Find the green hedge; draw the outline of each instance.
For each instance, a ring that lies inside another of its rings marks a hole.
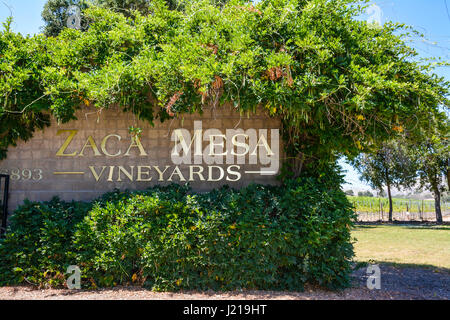
[[[69,265],[78,265],[82,269],[82,286],[92,288],[120,285],[135,285],[163,291],[187,289],[206,290],[258,289],[301,290],[306,281],[333,289],[346,287],[349,283],[350,261],[353,256],[350,234],[353,218],[353,210],[344,193],[330,184],[311,179],[302,179],[288,182],[281,188],[253,185],[238,191],[226,188],[203,194],[193,194],[186,186],[157,187],[141,192],[115,192],[107,194],[91,204],[54,200],[44,203],[25,202],[13,215],[6,239],[0,242],[0,284],[5,285],[32,283],[41,286],[64,286],[66,276],[64,272]]]

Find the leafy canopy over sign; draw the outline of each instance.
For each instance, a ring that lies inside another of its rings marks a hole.
[[[136,11],[130,15],[94,6],[85,10],[82,15],[91,23],[86,31],[66,29],[55,37],[36,36],[26,38],[10,31],[8,21],[0,36],[0,156],[5,157],[8,146],[31,137],[34,131],[48,125],[50,114],[63,123],[73,119],[75,110],[83,105],[94,106],[100,110],[115,104],[149,121],[181,117],[185,113],[199,112],[207,105],[219,106],[223,102],[232,101],[237,111],[249,116],[259,106],[282,119],[286,150],[297,173],[309,165],[333,162],[340,155],[351,157],[373,148],[388,137],[400,134],[413,138],[422,134],[446,117],[439,110],[439,106],[448,107],[449,83],[431,73],[431,66],[413,61],[417,53],[407,45],[403,36],[411,32],[403,24],[387,23],[382,27],[355,19],[364,8],[346,0],[263,0],[256,4],[247,1],[233,0],[220,7],[207,0],[184,1],[183,10],[170,10],[165,0],[149,1],[148,16]]]

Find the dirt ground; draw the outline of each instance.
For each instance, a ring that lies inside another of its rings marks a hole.
[[[0,288],[0,300],[412,300],[421,299],[450,300],[450,271],[433,269],[396,267],[388,265],[381,265],[381,290],[369,290],[366,286],[367,277],[365,268],[361,268],[352,273],[353,287],[339,292],[332,292],[313,287],[307,287],[304,292],[247,291],[223,292],[201,292],[157,293],[139,288],[123,287],[108,290],[88,291],[77,291],[49,289],[45,290],[37,290],[30,287],[8,287]]]

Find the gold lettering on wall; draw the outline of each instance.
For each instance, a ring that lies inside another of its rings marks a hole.
[[[74,138],[77,134],[79,130],[58,130],[57,135],[60,135],[67,132],[70,133],[59,150],[57,151],[56,156],[61,157],[84,157],[87,148],[91,148],[95,157],[104,155],[108,157],[118,157],[122,155],[122,150],[119,149],[115,154],[110,153],[107,149],[107,145],[109,140],[113,138],[117,139],[118,142],[122,141],[122,137],[117,134],[112,134],[105,136],[102,140],[100,145],[100,149],[92,136],[89,136],[83,146],[80,152],[78,154],[76,151],[72,153],[65,153],[67,149],[72,142]],[[131,142],[127,151],[123,156],[131,156],[132,149],[137,148],[140,156],[148,156],[139,138],[140,137],[132,137]]]
[[[225,168],[218,166],[208,166],[207,168],[197,165],[193,165],[186,168],[187,173],[183,174],[180,166],[166,166],[163,171],[159,166],[142,165],[140,166],[102,166],[101,167],[89,166],[89,169],[96,182],[104,181],[111,182],[122,182],[126,181],[137,182],[151,182],[158,174],[160,182],[172,182],[174,181],[187,182],[186,175],[189,175],[189,182],[201,181],[216,182],[224,180],[232,182],[239,181],[242,177],[240,170],[241,166],[235,165],[229,166]],[[78,173],[72,172],[67,172],[63,173],[54,173],[63,175],[72,174],[85,174],[82,172]],[[106,174],[107,170],[110,173]]]
[[[218,161],[211,161],[210,156],[226,158],[228,164],[234,163],[235,156],[244,157],[249,156],[249,164],[257,164],[258,150],[261,157],[264,155],[273,156],[274,154],[267,140],[267,130],[263,130],[258,140],[255,129],[253,134],[231,132],[226,135],[218,134],[214,131],[207,131],[202,139],[202,130],[195,130],[193,139],[188,131],[179,129],[175,130],[171,141],[175,141],[175,146],[172,153],[172,162],[175,166],[167,165],[163,167],[137,164],[130,166],[128,160],[122,162],[122,166],[112,165],[105,163],[87,167],[96,183],[103,181],[108,182],[149,182],[158,180],[159,182],[186,181],[194,182],[198,181],[219,182],[224,180],[234,182],[241,180],[243,176],[239,165],[229,165],[225,167],[210,164],[223,164],[222,160]],[[130,136],[125,140],[118,134],[109,134],[95,140],[92,135],[86,135],[88,139],[77,139],[78,130],[58,130],[56,135],[69,134],[56,154],[60,157],[82,157],[86,160],[92,155],[96,157],[103,156],[111,158],[126,157],[130,160],[135,157],[144,157],[148,156],[138,136]],[[195,165],[185,166],[177,166],[178,162],[192,165],[191,156],[204,151],[203,156],[200,160],[194,157]],[[67,172],[54,172],[54,175],[84,175],[86,172]],[[174,160],[173,156],[181,153],[187,158],[182,161]],[[25,170],[23,174],[25,179],[31,179],[31,171]],[[64,161],[63,168],[72,168],[74,164]],[[202,141],[209,141],[207,149],[202,150]],[[261,173],[261,171],[245,171],[245,174],[254,174]],[[76,166],[85,161],[73,161]],[[68,153],[76,146],[78,151]],[[237,159],[245,165],[246,159]],[[203,160],[208,165],[202,167]],[[84,142],[79,150],[80,142]],[[235,148],[240,151],[235,153]],[[42,179],[42,171],[39,178]]]
[[[197,175],[198,176],[200,181],[205,181],[205,179],[203,175],[204,168],[201,166],[190,166],[190,177],[189,181],[191,181],[191,182],[195,181],[194,176],[195,175]],[[194,169],[198,169],[198,171],[194,171]]]
[[[91,166],[89,167],[93,175],[97,182],[98,182],[103,174],[104,170],[105,172],[106,166],[103,166],[101,171],[99,175],[96,170],[93,166]]]
[[[130,156],[130,150],[133,148],[138,148],[140,152],[140,156],[147,156],[147,154],[141,143],[140,139],[137,137],[133,137],[132,140],[131,144],[126,153],[125,156]]]
[[[119,171],[118,174],[118,182],[122,182],[121,175],[121,173],[124,173],[126,177],[127,176],[130,181],[133,181],[133,178],[134,166],[130,166],[131,171],[127,171],[123,166],[118,166]]]
[[[119,142],[120,141],[122,140],[121,136],[115,134],[111,134],[107,136],[102,140],[101,147],[102,152],[107,156],[112,157],[116,157],[121,155],[122,151],[120,150],[115,154],[113,155],[109,153],[106,149],[106,145],[108,140],[109,139],[113,137],[117,138]]]
[[[167,181],[171,182],[173,181],[173,177],[174,175],[178,175],[179,179],[179,181],[183,182],[187,181],[186,180],[182,174],[181,171],[177,165],[175,168],[175,169]]]
[[[243,139],[248,139],[249,137],[248,135],[244,134],[237,134],[232,137],[232,141],[233,145],[239,148],[244,148],[245,151],[241,154],[236,153],[234,150],[234,148],[231,149],[231,155],[236,156],[244,156],[248,153],[250,149],[248,144],[246,143],[239,142],[237,139],[237,137],[241,136],[245,138]]]
[[[106,181],[111,182],[113,181],[113,177],[114,169],[115,167],[113,166],[108,167],[110,168],[109,173],[108,180]]]
[[[261,135],[259,140],[257,144],[255,149],[251,155],[254,156],[258,155],[257,154],[257,151],[259,147],[264,147],[266,150],[268,156],[273,156],[274,154],[269,145],[264,135]]]
[[[71,154],[66,154],[64,153],[67,148],[73,139],[74,137],[78,132],[78,130],[58,130],[57,132],[57,136],[61,135],[62,133],[69,132],[70,134],[69,136],[61,147],[56,154],[56,156],[65,157],[73,157],[77,155],[77,152],[75,152]]]
[[[209,155],[212,156],[226,156],[228,152],[224,152],[220,154],[215,154],[215,147],[217,146],[222,148],[222,150],[223,150],[225,146],[225,142],[223,142],[227,140],[227,137],[224,135],[211,135],[210,138],[210,151]],[[215,143],[215,139],[216,137],[218,138],[222,138],[220,143]]]
[[[83,157],[84,155],[85,148],[89,147],[93,149],[95,157],[96,156],[101,156],[101,153],[100,153],[96,144],[92,136],[89,136],[86,142],[79,155],[79,157]]]
[[[216,182],[221,181],[224,177],[225,174],[223,168],[218,166],[210,166],[208,167],[209,175],[208,182]],[[213,178],[213,169],[218,169],[220,173],[220,176],[217,178]]]
[[[160,170],[158,166],[154,166],[154,169],[158,172],[159,176],[159,181],[162,182],[164,181],[164,174],[170,167],[171,166],[166,166],[165,170],[163,171]]]
[[[152,181],[151,172],[151,166],[138,166],[137,180],[135,181],[140,182],[148,182]],[[148,169],[148,171],[143,171],[143,169]],[[144,178],[143,176],[145,175],[146,177]]]
[[[234,182],[239,181],[241,179],[242,175],[239,171],[240,169],[240,167],[241,166],[233,165],[227,168],[227,170],[228,174],[236,176],[236,178],[235,179],[231,179],[228,175],[227,177],[227,181]],[[234,169],[238,170],[238,171],[234,171],[231,169],[236,168]]]

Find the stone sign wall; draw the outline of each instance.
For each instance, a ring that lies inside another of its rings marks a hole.
[[[10,147],[7,159],[0,162],[0,173],[9,174],[11,178],[10,195],[10,211],[14,209],[26,199],[34,201],[46,201],[57,195],[64,200],[91,200],[109,191],[116,189],[142,190],[156,184],[189,183],[195,191],[206,191],[225,185],[237,188],[245,186],[252,182],[264,184],[277,184],[276,176],[279,172],[282,147],[279,135],[280,122],[261,111],[248,117],[239,114],[229,104],[221,107],[205,110],[203,115],[185,115],[181,118],[160,123],[158,119],[153,127],[147,122],[140,121],[132,114],[113,109],[103,110],[100,114],[96,110],[84,109],[77,113],[78,120],[61,125],[54,123],[43,131],[37,132],[31,140],[19,143],[17,147]],[[128,129],[132,126],[143,129],[140,134],[133,136]]]

